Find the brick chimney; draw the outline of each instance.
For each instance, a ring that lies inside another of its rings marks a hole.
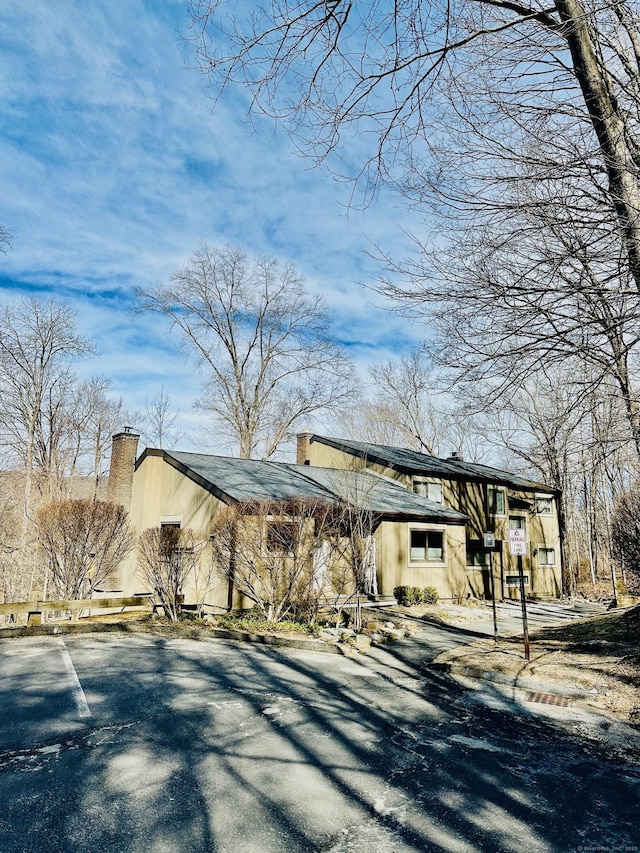
[[[112,438],[112,448],[107,493],[107,501],[122,505],[128,513],[130,509],[132,493],[134,467],[140,435],[134,432],[131,427],[124,427],[122,432],[114,434]]]
[[[304,432],[297,435],[297,449],[296,464],[301,465],[306,464],[310,464],[309,453],[310,442],[312,434],[306,429]]]

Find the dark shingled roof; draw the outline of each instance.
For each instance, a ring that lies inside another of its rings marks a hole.
[[[357,472],[276,462],[269,462],[174,451],[146,450],[139,459],[138,466],[148,454],[163,456],[164,460],[220,499],[228,503],[258,500],[282,500],[295,498],[322,499],[333,501],[340,499],[352,502],[387,518],[420,519],[450,524],[463,524],[468,520],[466,515],[417,495],[397,484],[367,472]]]
[[[312,435],[309,440],[319,442],[351,454],[356,457],[408,474],[431,476],[460,481],[473,481],[506,486],[517,490],[532,491],[543,491],[557,493],[561,490],[549,486],[494,467],[451,459],[442,459],[424,454],[411,449]]]

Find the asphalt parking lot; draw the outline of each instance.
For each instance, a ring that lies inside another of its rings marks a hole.
[[[637,756],[614,753],[588,736],[579,717],[532,714],[490,684],[478,693],[424,667],[432,656],[456,640],[454,634],[429,626],[417,637],[357,658],[209,640],[169,640],[149,635],[50,637],[0,641],[0,851],[22,851],[220,851],[254,853],[297,851],[395,851],[507,851],[640,850]]]

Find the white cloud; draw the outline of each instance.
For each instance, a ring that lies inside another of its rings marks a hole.
[[[114,387],[132,407],[146,388],[162,376],[179,391],[181,410],[197,393],[199,380],[154,320],[130,317],[130,295],[136,285],[148,286],[164,280],[189,259],[201,241],[239,245],[253,253],[274,255],[297,264],[314,290],[325,294],[335,320],[336,336],[347,343],[363,366],[420,340],[420,330],[374,306],[377,300],[360,286],[375,280],[376,264],[364,254],[370,240],[396,249],[408,243],[401,226],[408,224],[387,195],[365,212],[347,211],[349,189],[294,154],[286,134],[273,135],[265,123],[254,133],[244,119],[241,95],[226,96],[213,114],[200,74],[183,66],[189,51],[178,41],[177,30],[187,28],[187,6],[175,0],[159,0],[153,4],[124,0],[104,4],[94,0],[32,0],[28,14],[16,2],[0,6],[0,76],[2,87],[0,158],[3,192],[0,204],[0,222],[16,231],[13,252],[0,260],[5,296],[31,287],[59,293],[73,302],[84,330],[98,337],[102,355],[98,372],[114,376]]]

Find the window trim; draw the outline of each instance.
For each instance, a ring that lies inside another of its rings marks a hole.
[[[408,524],[407,540],[407,559],[409,567],[442,566],[446,566],[447,562],[447,543],[446,526],[425,525],[417,524]],[[412,547],[411,542],[413,532],[423,532],[427,534],[425,558],[412,559]],[[442,555],[438,558],[429,558],[428,553],[428,537],[429,533],[436,533],[441,535],[442,539]]]
[[[538,566],[541,568],[549,568],[557,566],[556,559],[556,547],[551,547],[544,545],[546,546],[537,546],[537,550]],[[542,551],[547,552],[551,552],[552,556],[552,562],[542,562],[540,558]]]
[[[414,478],[412,481],[412,489],[414,494],[432,501],[433,502],[443,505],[443,487],[440,481],[429,480],[420,478]],[[429,496],[429,486],[438,486],[440,493],[440,498],[436,499]],[[426,495],[423,495],[416,491],[416,485],[422,485],[426,486]]]
[[[548,517],[553,516],[554,512],[554,507],[553,496],[541,494],[540,495],[536,494],[534,498],[535,512],[536,515],[544,516]],[[548,511],[541,511],[538,505],[540,501],[548,501],[549,505]]]
[[[498,486],[488,486],[487,493],[488,514],[497,517],[506,517],[507,513],[507,502],[506,489]],[[497,496],[498,494],[502,494],[502,510],[500,511],[496,510],[497,501],[492,499],[492,494]]]

